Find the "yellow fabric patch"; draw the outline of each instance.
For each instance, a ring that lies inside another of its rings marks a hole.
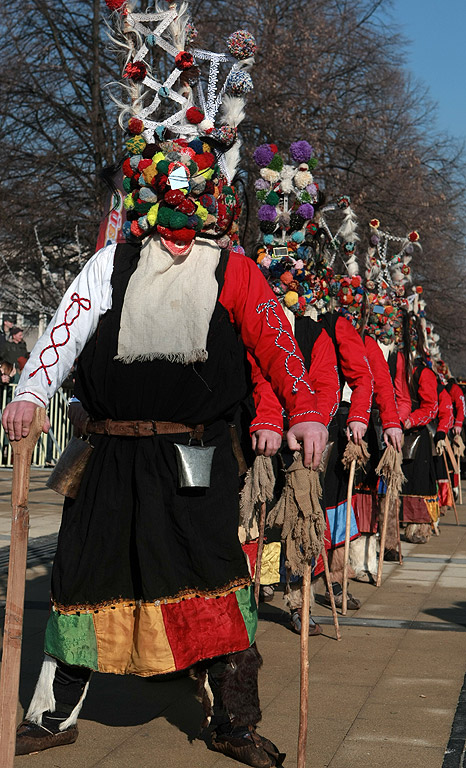
[[[167,673],[175,670],[175,664],[166,633],[161,608],[151,603],[140,605],[117,604],[114,608],[105,608],[93,613],[95,633],[97,642],[98,667],[100,672],[119,674],[133,674],[144,676]]]
[[[439,519],[440,515],[440,510],[438,500],[438,498],[433,499],[429,499],[425,498],[425,502],[428,510],[429,515],[434,523]]]
[[[279,570],[280,562],[281,542],[271,542],[264,545],[262,557],[260,583],[263,585],[267,585],[274,584],[280,581],[280,575]]]

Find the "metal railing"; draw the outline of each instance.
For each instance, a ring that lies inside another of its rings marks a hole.
[[[32,462],[33,466],[42,467],[54,465],[71,438],[73,429],[67,417],[68,396],[60,388],[50,402],[48,413],[51,424],[51,428],[48,434],[42,434],[34,451]],[[2,426],[0,424],[0,468],[12,468],[12,455],[11,446]],[[11,384],[1,386],[1,398],[0,407],[2,412],[6,405],[13,397],[16,385]]]

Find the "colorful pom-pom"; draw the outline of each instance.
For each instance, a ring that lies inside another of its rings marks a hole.
[[[275,222],[277,216],[277,212],[274,206],[265,204],[259,208],[258,217],[260,221],[268,221]]]
[[[112,11],[114,11],[122,9],[126,2],[126,0],[105,0],[105,2],[108,8]]]
[[[144,124],[142,120],[136,117],[131,117],[128,122],[128,129],[130,133],[134,135],[143,133],[144,128]]]
[[[297,211],[297,212],[303,219],[308,220],[313,218],[314,214],[314,208],[310,203],[307,203],[300,205]]]
[[[199,124],[205,119],[205,115],[199,110],[195,107],[190,107],[186,112],[186,117],[188,121],[192,124]]]
[[[269,165],[273,159],[274,153],[271,148],[270,144],[264,144],[257,147],[253,155],[253,158],[257,165],[262,168],[269,166]]]
[[[146,146],[146,142],[142,135],[136,135],[131,137],[126,140],[125,145],[129,153],[133,155],[139,154],[143,151]]]
[[[179,70],[184,70],[188,69],[193,66],[194,62],[193,56],[188,52],[184,51],[180,51],[175,58],[175,65]]]
[[[233,57],[242,60],[255,55],[257,48],[256,40],[253,35],[246,30],[237,30],[228,37],[227,42],[227,46],[229,51]]]
[[[247,94],[253,90],[253,82],[249,73],[242,71],[234,71],[228,77],[225,86],[226,92],[231,95],[237,97]]]
[[[307,163],[311,157],[313,153],[313,149],[307,141],[303,140],[301,141],[293,142],[290,146],[290,154],[294,161],[298,163],[302,163],[303,162]]]
[[[410,241],[411,242],[417,242],[420,238],[419,234],[417,231],[413,231],[409,233],[408,238]]]
[[[133,62],[128,62],[125,68],[123,73],[123,77],[131,79],[135,82],[139,82],[143,80],[146,76],[147,70],[146,66],[143,61],[135,61]]]

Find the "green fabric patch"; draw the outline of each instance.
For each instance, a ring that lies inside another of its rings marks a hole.
[[[258,621],[257,607],[255,601],[253,584],[247,587],[236,591],[236,597],[240,611],[242,615],[251,645],[254,642]]]
[[[85,666],[85,667],[98,671],[98,659],[96,639],[92,614],[83,614],[64,615],[52,610],[48,620],[45,636],[45,652],[69,665]]]

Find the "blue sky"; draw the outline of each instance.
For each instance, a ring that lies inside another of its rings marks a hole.
[[[438,128],[448,131],[451,135],[466,139],[466,0],[393,0],[393,8],[390,15],[401,31],[410,41],[406,66],[416,78],[422,80],[429,88],[432,99],[438,104]]]

